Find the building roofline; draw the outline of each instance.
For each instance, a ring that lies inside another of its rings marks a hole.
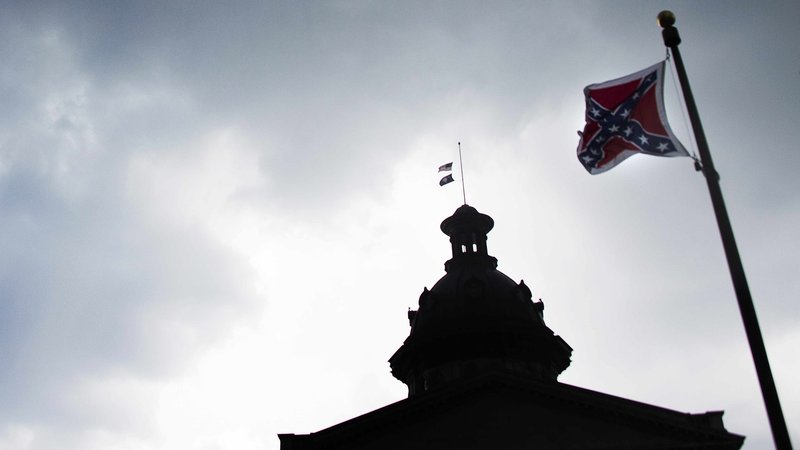
[[[312,444],[337,442],[342,443],[355,439],[362,439],[397,423],[431,415],[442,409],[469,399],[478,391],[489,390],[509,390],[543,400],[569,403],[577,411],[588,411],[591,415],[602,416],[604,420],[624,424],[635,424],[646,428],[708,440],[708,449],[723,448],[739,448],[744,440],[744,436],[733,434],[723,428],[721,418],[723,411],[715,411],[696,414],[684,413],[657,406],[558,382],[546,382],[522,378],[514,375],[497,371],[492,371],[396,402],[314,433],[306,434],[279,434],[283,450],[303,448],[305,443]]]

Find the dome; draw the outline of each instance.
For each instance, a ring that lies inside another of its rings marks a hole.
[[[478,264],[459,264],[449,270],[433,287],[430,291],[423,291],[410,335],[420,341],[434,340],[442,336],[465,333],[504,332],[528,333],[544,324],[541,315],[543,304],[531,302],[531,292],[523,282],[518,284],[494,267]]]
[[[390,360],[393,375],[408,385],[410,395],[428,390],[470,373],[482,370],[505,370],[525,374],[536,378],[555,380],[558,374],[568,366],[571,348],[545,325],[543,318],[543,302],[532,302],[532,292],[523,281],[517,283],[497,269],[497,259],[489,255],[486,246],[487,234],[494,225],[494,219],[465,204],[441,223],[441,230],[450,237],[453,257],[445,263],[446,274],[430,289],[424,289],[419,299],[419,309],[409,312],[411,330],[408,338]]]

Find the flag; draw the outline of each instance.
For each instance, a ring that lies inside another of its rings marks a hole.
[[[454,181],[453,176],[452,174],[448,174],[448,175],[444,177],[439,181],[439,185],[442,186]]]
[[[451,171],[453,163],[451,162],[442,165],[438,168],[438,172],[449,171]]]
[[[586,102],[585,125],[583,132],[579,132],[580,139],[577,151],[578,159],[590,174],[597,174],[607,171],[632,155],[638,153],[662,156],[690,156],[686,150],[673,134],[667,122],[663,101],[663,73],[665,64],[663,61],[639,72],[620,78],[602,83],[589,85],[584,90]]]

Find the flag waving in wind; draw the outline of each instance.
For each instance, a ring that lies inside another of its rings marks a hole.
[[[597,174],[607,171],[635,153],[641,153],[660,156],[690,156],[686,150],[673,134],[667,122],[663,101],[663,73],[665,64],[663,61],[646,69],[624,77],[602,83],[589,85],[584,90],[586,101],[585,126],[583,132],[579,132],[580,140],[577,150],[578,159],[590,174]]]
[[[440,179],[439,185],[442,186],[454,181],[453,174],[449,174]],[[453,163],[449,162],[442,165],[438,168],[438,172],[448,172],[452,171],[452,167]]]

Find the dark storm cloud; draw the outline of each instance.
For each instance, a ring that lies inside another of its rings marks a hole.
[[[53,5],[40,12],[22,14],[30,21],[37,21],[64,33],[77,49],[75,58],[99,89],[112,89],[120,84],[148,81],[182,91],[192,99],[198,119],[234,122],[244,127],[263,146],[261,167],[274,188],[260,196],[269,204],[296,211],[333,208],[352,193],[368,188],[379,189],[387,174],[385,160],[399,159],[414,141],[413,134],[437,128],[455,112],[477,102],[495,113],[497,122],[512,128],[521,110],[549,90],[546,85],[530,88],[530,78],[559,72],[557,61],[570,57],[558,51],[555,43],[578,38],[583,23],[578,15],[560,25],[557,36],[544,29],[553,6],[530,10],[481,7],[486,24],[464,26],[476,14],[474,9],[422,3],[394,9],[371,3],[318,3],[298,4],[243,2],[230,5],[204,4],[93,4],[80,8]]]

